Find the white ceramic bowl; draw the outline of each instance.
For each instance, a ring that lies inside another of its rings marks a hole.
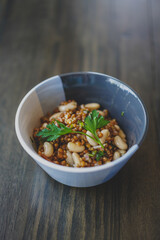
[[[38,165],[54,179],[66,185],[78,187],[88,187],[97,185],[105,182],[113,177],[127,162],[139,147],[145,135],[148,124],[148,119],[144,105],[135,92],[128,86],[115,78],[102,74],[90,72],[84,72],[80,73],[73,73],[57,76],[47,79],[30,90],[22,100],[17,110],[15,121],[15,125],[16,133],[20,143],[26,152],[36,161]],[[123,128],[127,135],[127,140],[129,144],[129,149],[125,155],[114,161],[100,166],[84,168],[76,168],[61,166],[48,161],[39,156],[34,148],[30,139],[34,128],[40,125],[40,118],[49,111],[51,112],[62,101],[66,99],[75,99],[78,103],[99,102],[103,108],[108,108],[113,117],[117,119],[119,124]],[[121,116],[121,112],[124,112],[124,116]]]

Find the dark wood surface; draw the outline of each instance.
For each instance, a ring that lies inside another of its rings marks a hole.
[[[68,1],[56,0],[0,0],[0,7],[0,151],[0,240],[7,240],[53,239],[62,240],[93,240],[111,239],[118,240],[160,240],[160,234],[160,98],[160,0],[72,0]],[[62,185],[49,177],[23,150],[16,137],[14,127],[14,120],[17,107],[23,96],[35,85],[45,79],[54,75],[75,71],[92,71],[105,73],[121,79],[135,89],[142,98],[146,105],[149,113],[150,122],[147,136],[141,147],[122,170],[111,180],[104,184],[89,188],[74,188]]]

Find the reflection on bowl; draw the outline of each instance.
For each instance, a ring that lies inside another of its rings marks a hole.
[[[65,74],[49,78],[36,86],[28,92],[21,102],[16,113],[15,125],[17,136],[23,148],[51,177],[60,182],[69,186],[84,187],[94,186],[102,183],[112,178],[127,162],[140,146],[147,130],[148,122],[147,114],[144,105],[138,96],[130,87],[113,77],[102,74],[90,72],[83,72],[81,73],[73,73]],[[30,139],[33,129],[40,124],[40,118],[48,112],[50,112],[63,101],[67,99],[75,99],[79,104],[93,102],[98,102],[104,108],[108,109],[111,114],[118,122],[127,135],[127,141],[129,145],[129,149],[125,155],[114,161],[100,166],[84,168],[74,168],[58,165],[50,162],[40,157],[34,148]],[[124,115],[120,114],[124,111]]]

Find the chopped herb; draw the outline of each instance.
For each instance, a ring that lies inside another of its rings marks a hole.
[[[95,156],[97,152],[97,150],[93,150],[95,151],[92,151],[92,154]]]
[[[104,152],[102,151],[98,151],[96,154],[96,159],[98,162],[101,158],[102,157],[104,156]]]
[[[82,127],[84,126],[84,123],[82,121],[78,120],[78,124]]]
[[[95,156],[91,153],[88,155],[91,157]]]
[[[124,116],[124,111],[122,111],[121,114],[121,116]]]
[[[91,151],[93,152],[89,154],[89,156],[94,157],[96,155],[97,151],[95,150],[96,151]]]

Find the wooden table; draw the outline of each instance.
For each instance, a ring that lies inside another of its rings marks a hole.
[[[35,239],[74,240],[110,239],[119,240],[160,240],[160,157],[159,153],[160,145],[160,11],[160,0],[72,0],[68,1],[56,0],[41,1],[37,0],[0,0],[0,7],[0,137],[0,240],[7,240]],[[63,185],[50,178],[23,150],[16,137],[14,127],[14,119],[17,107],[24,95],[34,86],[43,80],[54,75],[74,71],[91,71],[100,72],[117,77],[135,89],[144,101],[149,113],[150,123],[147,136],[140,149],[120,172],[111,180],[97,187],[85,188],[74,188]]]

